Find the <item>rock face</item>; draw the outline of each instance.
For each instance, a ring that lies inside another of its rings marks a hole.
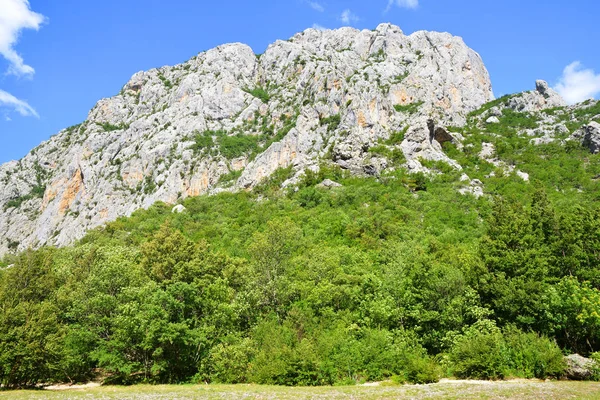
[[[565,357],[565,361],[567,365],[566,374],[566,378],[573,380],[588,380],[592,378],[596,369],[599,367],[596,362],[590,359],[581,356],[577,354],[573,354]]]
[[[117,96],[99,101],[81,125],[65,129],[20,159],[0,166],[0,253],[48,244],[66,245],[83,236],[87,230],[160,201],[175,203],[178,199],[223,190],[241,190],[251,188],[279,168],[291,167],[297,172],[307,168],[317,168],[320,159],[328,155],[341,166],[360,173],[375,173],[386,166],[385,162],[374,158],[368,149],[398,131],[407,130],[401,146],[412,168],[419,168],[419,159],[447,160],[438,140],[447,140],[442,132],[431,140],[427,121],[432,118],[440,126],[465,124],[465,114],[493,99],[489,75],[479,55],[465,45],[462,39],[446,33],[417,32],[407,36],[397,26],[382,24],[372,31],[347,28],[331,31],[307,30],[287,40],[274,42],[260,58],[245,44],[227,44],[202,53],[180,65],[136,73]],[[547,102],[553,101],[551,91],[548,98],[538,90],[536,96]]]

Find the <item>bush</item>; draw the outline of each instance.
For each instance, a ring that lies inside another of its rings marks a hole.
[[[591,380],[596,381],[600,381],[600,352],[595,352],[590,355],[590,359],[594,360],[596,362],[596,366],[593,367],[592,377]]]
[[[459,339],[451,351],[449,356],[451,363],[453,372],[456,377],[464,379],[501,379],[505,377],[506,361],[504,358],[505,351],[502,336],[499,332],[494,332],[490,333],[478,333],[474,335],[466,335]]]
[[[340,114],[336,114],[322,119],[320,119],[320,125],[322,126],[327,125],[328,127],[328,132],[331,132],[338,128],[341,122],[341,118]]]
[[[440,367],[427,353],[412,333],[401,331],[393,334],[383,330],[368,330],[360,343],[360,352],[363,358],[363,368],[366,380],[381,380],[391,377],[395,381],[401,383],[408,383],[421,384],[438,382],[441,375]]]
[[[402,105],[398,104],[394,105],[394,109],[398,112],[400,112],[412,114],[416,113],[419,109],[424,103],[425,102],[420,101],[420,102],[405,104],[407,105]]]
[[[195,131],[194,144],[190,146],[195,155],[216,155],[215,142],[212,137],[216,137],[216,144],[221,155],[228,159],[233,159],[241,156],[245,154],[253,153],[259,149],[259,143],[262,137],[255,135],[249,135],[241,133],[234,135],[230,135],[225,131],[221,130],[215,131],[208,130],[201,133]]]
[[[513,328],[508,328],[503,335],[506,342],[507,357],[510,363],[510,375],[528,379],[533,378],[543,379],[550,378],[559,378],[564,374],[566,366],[564,360],[562,352],[555,342],[545,337],[542,337],[533,332],[525,333]]]
[[[110,132],[120,130],[125,130],[129,128],[129,124],[122,123],[118,125],[113,125],[107,122],[105,123],[97,123],[97,125],[101,126],[104,131],[106,132]]]
[[[402,377],[405,382],[416,384],[426,384],[438,382],[442,374],[439,364],[429,356],[421,354],[411,354],[411,356],[406,359],[407,362],[404,367],[404,373]]]
[[[241,339],[235,338],[229,338],[224,342],[212,348],[209,356],[210,367],[212,371],[210,377],[213,382],[220,383],[235,384],[248,382],[248,370],[254,351],[251,340],[247,338]]]
[[[541,379],[561,377],[566,369],[562,353],[556,344],[547,338],[541,337],[535,333],[525,333],[515,328],[507,328],[503,333],[499,331],[485,332],[478,332],[474,331],[459,338],[450,352],[449,358],[451,362],[453,373],[460,378],[489,379],[502,379],[506,377],[537,378]]]
[[[268,91],[261,87],[256,87],[255,89],[251,89],[247,88],[243,89],[245,92],[250,94],[255,97],[260,99],[263,103],[267,103],[270,99],[270,94],[269,96]]]

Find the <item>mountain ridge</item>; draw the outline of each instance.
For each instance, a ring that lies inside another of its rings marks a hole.
[[[306,170],[317,171],[324,160],[356,174],[372,175],[402,167],[414,172],[430,170],[422,162],[444,162],[459,170],[461,166],[445,153],[441,145],[446,141],[461,142],[462,136],[448,128],[465,126],[469,114],[494,99],[490,77],[478,53],[466,46],[462,38],[445,33],[419,31],[406,36],[398,26],[381,23],[374,31],[343,28],[326,31],[311,29],[271,44],[262,55],[256,55],[250,47],[241,43],[225,44],[198,54],[182,64],[135,73],[116,96],[99,100],[82,124],[65,129],[38,146],[22,159],[0,165],[0,254],[48,244],[62,246],[81,238],[90,229],[161,201],[173,204],[187,197],[223,191],[249,190],[280,169],[291,168],[291,175],[283,186],[296,184]],[[537,81],[535,90],[512,98],[508,107],[522,113],[567,105],[544,81]]]

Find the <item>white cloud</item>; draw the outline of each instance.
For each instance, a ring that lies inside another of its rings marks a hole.
[[[353,23],[359,21],[359,18],[348,9],[347,9],[342,12],[340,19],[343,23],[348,25]]]
[[[594,97],[600,94],[600,74],[596,74],[593,69],[584,69],[583,65],[578,60],[567,66],[564,70],[563,74],[555,88],[556,91],[570,104],[581,102]]]
[[[320,31],[324,31],[328,29],[323,26],[316,23],[314,24],[313,24],[312,28]]]
[[[325,10],[324,6],[320,3],[316,1],[307,1],[308,5],[313,9],[319,12],[324,12]]]
[[[20,32],[24,29],[33,29],[38,30],[42,24],[46,19],[43,15],[30,11],[29,0],[0,0],[0,40],[0,53],[10,64],[7,73],[19,76],[30,76],[34,74],[34,69],[30,66],[25,64],[23,58],[15,51],[14,46],[18,41]]]
[[[419,0],[389,0],[385,12],[387,12],[395,5],[402,8],[415,9],[419,6]]]
[[[6,92],[0,89],[0,107],[6,107],[14,110],[23,116],[31,116],[39,118],[39,116],[33,107],[32,107],[26,102],[17,98],[9,93]]]

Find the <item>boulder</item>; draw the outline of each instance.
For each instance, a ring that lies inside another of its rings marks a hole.
[[[594,154],[600,153],[600,124],[596,122],[591,122],[582,128],[583,132],[583,137],[582,144],[586,147]]]
[[[600,367],[595,361],[584,357],[577,354],[573,354],[565,357],[565,361],[567,366],[566,373],[566,378],[573,380],[587,380],[592,378],[596,369]]]
[[[179,214],[185,211],[186,209],[187,208],[180,204],[177,205],[173,207],[171,212]]]
[[[496,124],[501,122],[497,116],[491,116],[486,120],[486,124]]]
[[[329,189],[337,187],[341,187],[344,185],[340,185],[342,184],[336,182],[329,179],[325,179],[324,181],[317,185],[317,187],[325,188]]]
[[[459,189],[458,191],[463,195],[470,194],[477,198],[484,196],[483,185],[484,187],[483,182],[482,182],[478,179],[474,179],[470,181],[469,186],[465,186]],[[462,179],[461,177],[461,181],[463,181]]]
[[[516,173],[521,179],[527,182],[529,182],[529,174],[519,170]]]

